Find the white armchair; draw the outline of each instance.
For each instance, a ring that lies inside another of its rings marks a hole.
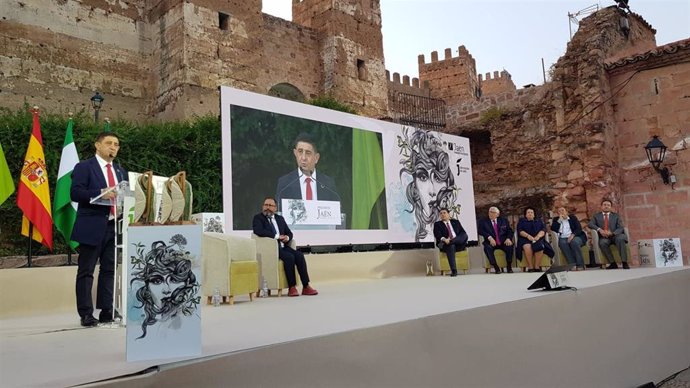
[[[278,243],[276,239],[266,237],[262,237],[252,234],[252,239],[256,240],[256,255],[260,269],[260,277],[266,281],[269,293],[273,290],[277,290],[277,295],[281,297],[283,289],[288,288],[287,282],[282,261],[278,258]],[[296,250],[296,243],[294,239],[287,244],[292,248]]]
[[[205,232],[202,238],[202,269],[204,277],[202,283],[202,292],[207,298],[207,303],[211,303],[214,290],[218,289],[224,303],[227,297],[228,303],[233,304],[235,295],[249,294],[249,301],[253,300],[253,293],[259,289],[259,266],[257,260],[256,242],[252,239],[228,235],[223,233]]]

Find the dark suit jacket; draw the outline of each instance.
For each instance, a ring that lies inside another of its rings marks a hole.
[[[260,237],[264,237],[275,238],[275,234],[269,220],[263,213],[259,213],[254,216],[252,224],[253,224],[253,233]],[[281,235],[286,235],[289,237],[289,241],[293,240],[293,234],[282,216],[275,214],[274,216],[279,229],[278,233]]]
[[[510,239],[515,244],[513,231],[509,224],[508,220],[503,217],[498,217],[497,221],[499,232],[499,237],[502,245],[506,239]],[[488,237],[492,237],[495,238],[495,234],[491,220],[489,218],[485,218],[480,220],[478,224],[478,232],[484,239],[484,244],[489,244]]]
[[[291,172],[279,178],[276,190],[276,201],[279,209],[283,198],[288,199],[302,199],[299,176],[296,169]],[[319,172],[318,177],[313,183],[316,184],[318,200],[335,201],[342,201],[338,193],[334,179],[326,175]]]
[[[89,204],[90,199],[101,194],[101,189],[108,187],[106,180],[96,157],[93,157],[77,164],[72,173],[71,200],[78,203],[77,215],[72,233],[72,240],[89,245],[98,246],[103,242],[111,207]],[[118,182],[128,181],[127,171],[117,164],[113,163],[113,170]]]
[[[587,241],[587,235],[582,228],[580,223],[578,219],[573,215],[568,215],[568,222],[573,235],[580,238],[583,242],[582,247]],[[560,230],[561,223],[559,221],[560,217],[554,217],[551,226],[551,230],[559,234]]]
[[[448,231],[446,226],[443,221],[438,221],[434,223],[433,231],[437,247],[441,242],[441,238],[445,238],[448,237]],[[456,237],[458,237],[463,244],[467,244],[468,237],[466,232],[459,221],[460,220],[455,219],[451,219],[450,222]]]
[[[609,214],[609,230],[615,235],[625,235],[624,228],[621,217],[617,213],[611,212]],[[603,229],[604,225],[604,219],[603,212],[597,212],[593,217],[589,224],[589,228],[595,231],[600,228]]]

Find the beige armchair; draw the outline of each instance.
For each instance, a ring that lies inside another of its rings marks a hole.
[[[256,242],[251,239],[213,232],[204,232],[202,239],[202,271],[204,276],[202,284],[202,292],[207,298],[207,303],[211,303],[214,290],[218,289],[224,303],[234,304],[234,296],[248,294],[250,301],[253,300],[253,293],[259,289],[259,265],[256,259],[257,257]]]
[[[442,276],[446,273],[450,273],[451,271],[447,255],[446,253],[441,251],[437,248],[434,248],[435,253],[434,262],[434,268],[439,269]],[[467,248],[462,251],[456,252],[456,266],[458,271],[462,271],[465,275],[470,268],[469,250]]]
[[[267,283],[269,295],[272,290],[277,290],[277,295],[281,297],[283,289],[288,288],[287,282],[282,261],[278,258],[278,243],[276,239],[266,237],[262,237],[252,234],[252,239],[256,240],[256,255],[260,269],[260,274],[259,279],[263,278]],[[296,243],[294,239],[287,244],[292,248],[296,250]]]

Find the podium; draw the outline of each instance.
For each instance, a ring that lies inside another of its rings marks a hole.
[[[341,213],[340,201],[307,200],[299,199],[284,199],[281,200],[281,214],[290,228],[295,230],[306,229],[344,229],[346,225],[345,220],[345,214]]]
[[[98,196],[90,199],[90,204],[111,207],[114,209],[115,218],[114,229],[114,255],[113,298],[113,319],[112,323],[98,326],[116,328],[123,326],[125,314],[121,298],[118,298],[118,262],[121,256],[123,246],[121,239],[123,229],[122,224],[123,207],[126,197],[134,198],[128,181],[121,181],[116,185],[105,190]],[[115,319],[115,312],[119,310],[123,320]],[[112,199],[103,197],[110,193],[114,193],[117,195]],[[122,278],[119,284],[123,284]]]

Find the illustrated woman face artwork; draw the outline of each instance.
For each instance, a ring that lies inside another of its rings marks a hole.
[[[412,180],[406,188],[406,196],[413,209],[417,223],[417,229],[415,235],[416,242],[424,239],[429,233],[427,227],[433,224],[439,217],[439,209],[444,207],[453,208],[456,190],[447,152],[442,147],[442,141],[431,132],[422,130],[415,130],[410,136],[404,130],[404,140],[400,138],[399,145],[404,158],[400,161],[403,166],[399,174],[407,173],[412,176]]]
[[[147,327],[162,322],[178,317],[191,315],[195,312],[199,301],[195,296],[199,287],[196,277],[192,270],[192,262],[187,256],[182,243],[184,238],[176,234],[171,241],[172,245],[167,245],[162,241],[154,242],[142,261],[143,267],[133,273],[131,284],[137,283],[141,285],[135,292],[135,296],[144,314],[144,319],[142,323],[142,334],[139,338],[145,337],[147,333]],[[175,241],[177,236],[183,239]]]

